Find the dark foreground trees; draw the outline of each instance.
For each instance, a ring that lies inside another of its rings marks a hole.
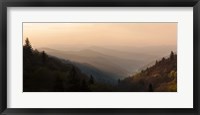
[[[154,65],[145,69],[133,76],[121,79],[115,81],[119,83],[115,86],[110,84],[97,82],[94,78],[96,77],[92,75],[89,76],[83,73],[74,65],[64,60],[59,59],[55,57],[50,56],[44,51],[38,51],[37,49],[33,49],[30,42],[28,38],[27,38],[23,47],[23,91],[28,92],[88,92],[92,91],[97,92],[108,92],[112,91],[129,92],[155,92],[162,91],[160,92],[171,91],[177,91],[177,55],[172,51],[167,59],[166,57],[156,61]]]
[[[169,56],[169,57],[162,58],[161,60],[157,60],[153,66],[149,67],[148,67],[140,72],[130,77],[124,79],[120,81],[119,85],[120,87],[118,88],[122,91],[126,91],[145,92],[176,92],[177,90],[177,55],[172,51]]]
[[[50,56],[44,51],[41,52],[36,49],[34,50],[32,47],[30,42],[28,38],[27,38],[23,47],[23,91],[28,92],[62,92],[67,91],[65,92],[70,92],[101,91],[114,91],[114,88],[108,84],[96,83],[92,75],[90,77],[82,73],[77,67],[70,63],[64,63],[63,60]]]

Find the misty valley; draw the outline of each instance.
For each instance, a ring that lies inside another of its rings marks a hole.
[[[86,47],[76,51],[68,50],[51,49],[46,47],[34,49],[33,48],[28,38],[27,38],[23,47],[23,91],[26,92],[177,92],[177,61],[176,46],[165,46],[131,47],[132,48],[127,47],[117,48],[119,49],[96,46],[92,46]]]

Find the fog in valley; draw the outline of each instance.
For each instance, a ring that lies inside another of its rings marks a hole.
[[[97,77],[110,77],[114,79],[124,78],[132,75],[147,67],[148,67],[155,63],[156,60],[160,60],[164,57],[168,56],[171,51],[177,52],[177,29],[177,23],[23,23],[23,42],[27,37],[30,39],[32,46],[40,51],[45,51],[49,55],[59,58],[63,59],[72,63],[79,67],[81,71],[87,74],[91,74]]]

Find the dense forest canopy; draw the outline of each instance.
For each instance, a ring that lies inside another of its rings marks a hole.
[[[27,38],[23,47],[23,91],[26,92],[108,92],[113,91],[128,92],[126,91],[135,92],[153,92],[153,91],[157,92],[177,91],[177,55],[173,52],[171,52],[169,57],[156,61],[154,65],[143,70],[134,75],[130,76],[126,78],[117,80],[117,84],[111,84],[108,82],[99,82],[93,74],[89,75],[82,72],[79,67],[78,67],[72,63],[68,63],[68,61],[52,56],[48,55],[45,51],[38,51],[37,49],[33,49],[30,42],[28,38]]]
[[[173,52],[172,51],[170,55],[168,58],[164,58],[164,57],[160,60],[155,62],[154,66],[148,67],[140,72],[132,76],[120,81],[119,85],[122,90],[131,91],[154,91],[159,92],[166,91],[172,92],[177,91],[177,55]]]
[[[95,82],[95,80],[92,75],[88,76],[83,73],[75,66],[71,64],[69,64],[63,63],[61,59],[50,56],[49,55],[45,53],[45,51],[40,52],[36,49],[33,49],[28,39],[26,39],[25,44],[23,47],[23,91],[28,92],[57,92],[55,91],[61,92],[66,91],[70,92],[85,91],[114,91],[114,87],[108,84],[104,84]]]

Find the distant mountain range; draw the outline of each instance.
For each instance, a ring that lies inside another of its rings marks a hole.
[[[148,91],[153,92],[176,92],[177,90],[177,54],[176,54],[173,52],[171,52],[170,56],[166,57],[161,58],[163,59],[158,60],[151,66],[147,67],[147,68],[142,70],[139,72],[138,73],[126,78],[119,81],[118,86],[121,91],[127,91],[144,92]]]
[[[24,73],[23,80],[23,91],[28,92],[64,92],[62,91],[71,92],[80,92],[84,91],[88,92],[92,91],[97,92],[107,92],[109,91],[124,92],[177,92],[177,56],[175,53],[168,58],[162,58],[162,60],[156,61],[153,66],[147,68],[142,70],[138,73],[129,77],[124,78],[116,80],[116,76],[106,72],[100,70],[90,65],[82,63],[73,62],[55,57],[50,56],[43,52],[39,52],[36,50],[34,50],[33,53],[24,52],[24,57],[23,61],[24,67],[23,75]]]
[[[144,68],[148,65],[150,65],[150,63],[155,62],[156,59],[159,59],[163,57],[163,55],[166,56],[171,50],[169,49],[177,49],[174,47],[164,46],[157,48],[158,47],[136,48],[134,49],[122,47],[122,48],[118,50],[109,48],[105,48],[96,46],[92,46],[78,51],[71,51],[59,50],[48,48],[40,48],[37,50],[46,52],[50,55],[65,59],[77,64],[83,72],[93,74],[97,76],[101,76],[102,75],[117,80],[118,78],[122,78],[127,77],[135,72]]]
[[[95,47],[91,47],[77,51],[62,51],[54,49],[46,48],[37,49],[33,49],[27,37],[23,49],[23,91],[26,92],[112,92],[150,92],[154,91],[159,92],[177,92],[177,54],[171,51],[170,56],[165,57],[161,56],[165,51],[167,55],[169,52],[165,48],[160,47],[160,50],[163,50],[161,54],[158,53],[157,55],[148,52],[144,52],[144,50],[132,49],[134,51],[128,50],[116,50],[107,48]],[[139,71],[136,71],[141,68],[144,68]]]

